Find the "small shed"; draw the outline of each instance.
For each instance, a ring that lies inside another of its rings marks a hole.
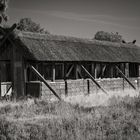
[[[101,41],[88,39],[84,39],[73,37],[68,37],[64,36],[40,34],[36,33],[24,32],[14,30],[15,26],[13,25],[11,28],[7,29],[0,28],[0,36],[1,40],[0,49],[0,82],[12,82],[13,96],[16,98],[26,95],[26,83],[29,81],[35,81],[40,80],[39,76],[36,73],[30,66],[31,66],[47,81],[54,81],[61,80],[86,78],[89,76],[97,84],[95,79],[100,78],[115,78],[122,77],[127,79],[129,77],[139,77],[140,73],[140,67],[139,69],[140,61],[140,47],[134,44],[114,43],[115,42]]]

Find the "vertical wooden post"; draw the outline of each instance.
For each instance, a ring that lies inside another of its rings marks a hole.
[[[140,63],[138,66],[139,71],[137,72],[139,72],[138,77],[140,77]]]
[[[138,89],[140,89],[140,63],[138,66],[139,71],[138,72]]]
[[[27,66],[28,65],[24,64],[24,81],[27,82],[28,81],[27,74]]]
[[[65,75],[65,67],[63,62],[62,67],[62,76],[64,79]]]
[[[126,63],[125,66],[125,76],[128,77],[129,77],[129,63]]]
[[[113,78],[114,74],[113,66],[110,64],[110,78]]]
[[[12,89],[13,89],[12,95],[13,93],[13,97],[15,100],[19,98],[20,97],[24,96],[25,94],[24,95],[25,89],[24,73],[23,60],[21,53],[20,55],[19,52],[16,52],[15,46],[13,46],[12,51],[12,58],[11,62],[12,72],[12,87],[13,85]]]
[[[91,73],[94,78],[95,78],[95,64],[93,62],[91,65],[91,69],[92,73]]]
[[[14,47],[16,46],[12,46],[13,48],[12,47],[11,60],[11,72],[12,76],[11,74],[12,82],[12,96],[15,100],[17,96],[17,93],[15,83],[15,74],[16,76],[15,71],[15,63],[14,65],[15,61],[15,48]]]
[[[65,89],[65,94],[67,97],[68,93],[68,86],[66,74],[67,74],[67,65],[68,64],[64,63],[64,77]]]
[[[96,80],[97,78],[97,64],[95,62],[95,75],[94,76]]]
[[[101,80],[103,77],[103,64],[101,62],[100,66],[101,70],[100,74],[101,72],[100,76]]]
[[[81,70],[81,68],[77,63],[77,79],[82,78],[83,78]]]
[[[123,92],[125,88],[125,82],[123,77]]]
[[[140,79],[138,77],[137,82],[138,89],[140,89]]]
[[[87,83],[87,93],[90,94],[90,82],[88,78]]]
[[[79,65],[75,64],[75,78],[78,79],[79,78],[78,75],[78,66]]]
[[[65,84],[65,94],[67,97],[68,93],[68,84],[66,79],[64,80]]]
[[[53,72],[52,77],[52,81],[55,82],[55,62],[53,65]]]
[[[1,96],[1,63],[0,65],[0,98]]]
[[[139,64],[136,64],[136,77],[139,77]]]
[[[25,86],[24,91],[25,95],[27,95],[27,83],[29,79],[28,80],[27,70],[28,66],[26,62],[25,62],[23,67],[24,73],[23,71],[24,75],[24,88]]]

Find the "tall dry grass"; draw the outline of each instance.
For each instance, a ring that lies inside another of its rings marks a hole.
[[[0,103],[0,140],[108,140],[117,139],[115,140],[122,139],[140,139],[140,96],[131,96],[127,94],[123,97],[115,96],[110,96],[107,101],[110,102],[107,104],[102,101],[102,102],[96,106],[95,104],[90,104],[96,100],[92,98],[91,99],[91,95],[78,99],[82,102],[76,100],[76,101],[65,98],[65,101],[60,102],[58,101],[50,101],[42,99],[31,99],[25,100],[18,102],[6,102]],[[96,97],[97,103],[100,95]],[[106,98],[103,96],[102,100]],[[89,100],[89,105],[87,104]]]

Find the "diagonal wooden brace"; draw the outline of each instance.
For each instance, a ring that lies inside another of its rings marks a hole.
[[[38,78],[49,88],[56,97],[60,100],[62,100],[60,97],[52,88],[47,82],[43,76],[32,66],[29,66],[29,67]]]
[[[136,88],[129,80],[123,73],[119,68],[119,67],[115,65],[113,66],[117,69],[115,70],[119,70],[118,71],[122,76],[130,85],[135,91],[136,89]]]
[[[91,79],[105,94],[108,94],[98,83],[94,78],[83,65],[80,65],[81,67]]]
[[[13,24],[11,28],[9,30],[7,34],[1,27],[0,30],[4,36],[2,39],[2,41],[0,43],[0,47],[3,45],[7,38],[8,40],[9,36],[11,33],[17,26],[16,24]],[[9,41],[11,42],[11,38]]]
[[[72,65],[69,70],[67,74],[66,73],[66,78],[68,78],[70,74],[74,67],[74,65]]]

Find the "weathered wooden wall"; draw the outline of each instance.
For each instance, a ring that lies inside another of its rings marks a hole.
[[[78,80],[67,80],[67,82],[63,81],[51,82],[49,82],[50,86],[61,96],[65,96],[67,94],[68,96],[85,95],[89,94],[93,94],[101,92],[101,90],[89,79],[80,79]],[[121,91],[131,89],[133,88],[123,79],[121,78],[108,78],[106,79],[97,79],[97,81],[107,92],[114,91]],[[39,83],[38,88],[41,90],[40,92],[43,98],[45,95],[46,97],[49,96],[55,97],[54,96],[48,88],[42,83],[38,81],[34,82],[35,81],[31,82],[27,82],[31,85],[27,86],[30,88],[28,89],[31,94],[32,95],[36,95],[34,96],[38,97],[37,93],[34,93],[37,91],[38,93],[38,89],[36,91],[35,87]],[[129,78],[129,79],[137,89],[140,89],[140,77],[138,78]],[[8,88],[10,84],[9,82],[5,82],[1,84],[2,91],[4,91],[5,92],[1,94],[3,95],[5,93]],[[41,86],[40,88],[39,86],[40,84]]]
[[[92,94],[97,93],[102,91],[89,79],[82,79],[80,80],[68,80],[67,83],[67,92],[68,96],[75,95]],[[114,79],[109,78],[107,79],[98,79],[97,81],[107,92],[112,91],[121,91],[131,89],[133,88],[122,78],[112,78]],[[49,83],[59,95],[65,95],[66,91],[66,83],[62,81],[60,82],[49,82]],[[53,95],[49,89],[42,83],[42,92],[41,92],[43,96],[49,95],[47,96],[53,96]],[[129,78],[129,79],[137,89],[140,89],[140,78]]]

